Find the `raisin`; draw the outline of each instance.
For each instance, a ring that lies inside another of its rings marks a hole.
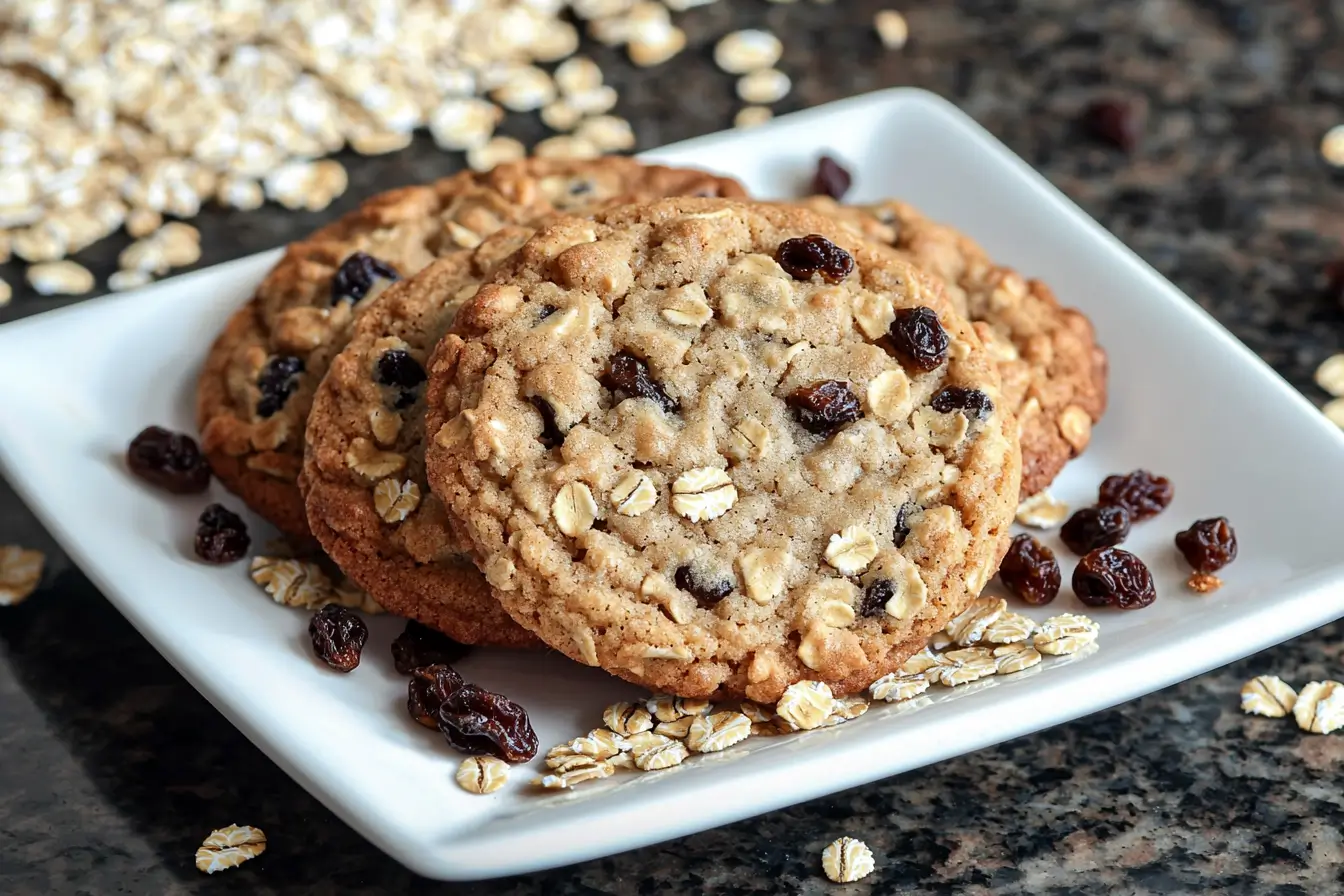
[[[862,414],[860,402],[848,383],[840,380],[822,380],[794,390],[785,399],[786,404],[793,409],[795,419],[808,431],[819,435],[828,436],[841,427],[860,418]]]
[[[433,664],[412,669],[408,689],[408,711],[412,718],[422,725],[432,729],[438,729],[438,712],[448,697],[464,686],[463,678],[448,664]]]
[[[883,615],[887,602],[896,594],[894,585],[889,579],[877,579],[868,585],[860,601],[859,612],[862,617],[877,617]]]
[[[564,443],[565,433],[559,429],[553,407],[544,399],[538,396],[533,396],[529,400],[542,418],[542,431],[540,440],[545,447],[550,448],[557,447]]]
[[[1128,511],[1122,507],[1101,506],[1077,510],[1063,525],[1060,532],[1061,539],[1072,551],[1080,556],[1098,548],[1114,546],[1123,542],[1130,532],[1131,525]]]
[[[128,467],[134,475],[155,486],[176,494],[189,494],[204,492],[210,484],[211,471],[195,440],[188,436],[156,426],[150,426],[141,431],[130,443],[126,456]]]
[[[716,604],[729,595],[734,589],[733,583],[726,579],[706,579],[701,575],[696,573],[690,565],[683,565],[676,570],[674,579],[678,588],[693,595],[702,607],[707,608]]]
[[[934,370],[946,359],[949,341],[936,313],[931,308],[921,307],[896,309],[894,320],[888,328],[893,347],[898,356],[920,371],[928,372]]]
[[[618,395],[627,398],[646,398],[655,402],[667,413],[674,413],[680,410],[679,403],[667,394],[659,383],[653,379],[646,363],[628,351],[621,351],[612,357],[609,366],[600,379],[602,385]]]
[[[1147,607],[1157,598],[1150,571],[1138,556],[1118,548],[1106,547],[1089,552],[1081,559],[1073,574],[1072,585],[1074,592],[1083,603],[1091,607],[1113,606],[1125,610]]]
[[[274,356],[267,361],[258,378],[258,387],[261,394],[256,407],[257,417],[270,418],[283,407],[297,386],[297,379],[304,369],[304,360],[294,356]]]
[[[1175,534],[1175,545],[1196,573],[1212,574],[1237,558],[1238,546],[1235,533],[1225,517],[1219,517],[1196,521],[1186,530]]]
[[[847,251],[821,235],[812,234],[804,237],[786,239],[780,244],[776,252],[775,259],[780,266],[797,281],[809,281],[814,274],[820,275],[823,280],[829,283],[840,283],[853,271],[855,264],[853,257]]]
[[[348,256],[337,271],[332,282],[332,305],[342,301],[358,302],[366,296],[378,278],[394,281],[401,279],[398,272],[388,264],[364,252],[356,252]]]
[[[220,564],[231,563],[245,556],[251,541],[244,521],[236,514],[218,503],[207,506],[200,516],[195,536],[195,552],[199,558],[209,563]]]
[[[328,604],[314,613],[310,621],[309,630],[315,655],[333,669],[347,674],[359,665],[362,650],[368,638],[368,629],[363,620],[352,610],[337,604]]]
[[[418,396],[417,389],[427,378],[424,368],[409,352],[401,349],[390,349],[380,356],[375,366],[375,377],[381,385],[394,388],[397,394],[392,406],[398,410],[403,410],[414,404]]]
[[[1083,115],[1083,124],[1091,135],[1127,153],[1133,152],[1141,139],[1145,117],[1142,109],[1138,104],[1122,100],[1109,99],[1097,101],[1088,106]]]
[[[1023,534],[1014,538],[1000,565],[999,574],[1004,586],[1012,593],[1027,603],[1034,605],[1045,605],[1054,600],[1058,594],[1061,584],[1061,571],[1053,551],[1031,535]]]
[[[438,728],[451,745],[464,752],[475,755],[488,754],[509,762],[524,762],[534,758],[538,747],[538,740],[524,708],[504,697],[467,683],[448,696],[438,711]]]
[[[979,390],[953,386],[948,386],[936,393],[931,402],[932,409],[940,413],[950,413],[961,410],[968,418],[982,420],[992,415],[994,408],[992,401],[987,394]]]
[[[824,155],[819,158],[813,181],[812,192],[819,195],[825,195],[837,200],[841,200],[852,184],[852,177],[849,171],[842,166],[832,157]]]
[[[470,648],[441,633],[413,620],[409,620],[403,632],[392,642],[391,650],[396,671],[401,674],[412,674],[416,669],[427,666],[453,663],[468,655]]]
[[[1325,297],[1339,307],[1344,307],[1344,259],[1338,259],[1327,263],[1324,267],[1324,272],[1326,280]]]
[[[538,312],[538,322],[543,321],[556,312],[558,308],[550,304],[546,304],[541,307]]]
[[[904,502],[898,511],[893,536],[895,547],[899,548],[903,546],[910,531],[909,519],[910,515],[921,512],[923,508],[919,505],[912,502]]]
[[[1124,475],[1112,475],[1107,477],[1100,486],[1098,503],[1102,505],[1125,507],[1133,521],[1141,521],[1157,515],[1171,503],[1174,493],[1173,486],[1168,479],[1141,469]]]

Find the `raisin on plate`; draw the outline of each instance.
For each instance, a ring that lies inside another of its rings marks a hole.
[[[459,661],[471,651],[469,647],[456,641],[444,634],[413,620],[408,620],[405,629],[392,643],[391,650],[396,671],[401,674],[410,675],[418,668],[435,665],[446,665]]]
[[[437,730],[439,710],[448,697],[465,685],[462,677],[448,664],[434,664],[414,668],[410,671],[411,676],[408,686],[408,711],[411,717],[423,726]]]
[[[333,669],[347,674],[359,665],[362,650],[368,638],[368,629],[363,620],[353,611],[337,604],[328,604],[314,613],[310,621],[309,631],[315,655]]]
[[[1156,598],[1155,586],[1149,570],[1142,560],[1132,553],[1113,547],[1105,547],[1090,552],[1081,559],[1073,574],[1072,585],[1074,592],[1083,603],[1091,607],[1113,606],[1125,610],[1143,608],[1153,603]]]
[[[524,762],[534,758],[538,748],[538,739],[523,708],[507,698],[467,683],[459,688],[444,701],[438,712],[438,728],[452,746],[471,755],[488,754],[508,762]]]
[[[1026,603],[1034,605],[1045,605],[1054,600],[1058,594],[1061,584],[1061,570],[1052,550],[1027,533],[1015,537],[1001,563],[999,570],[1000,579],[1008,590]]]
[[[236,514],[219,504],[210,504],[199,517],[195,538],[195,551],[198,557],[208,563],[219,564],[231,563],[245,556],[251,541],[244,521]]]
[[[150,484],[176,494],[203,493],[210,485],[211,471],[195,440],[189,436],[156,426],[150,426],[140,432],[131,442],[127,451],[127,465],[133,474]]]
[[[817,195],[825,195],[838,201],[847,193],[852,183],[852,176],[849,171],[833,158],[827,155],[822,155],[819,159],[813,181],[812,192]]]
[[[1060,531],[1061,540],[1076,554],[1083,555],[1098,548],[1114,546],[1123,542],[1128,537],[1131,527],[1129,513],[1125,508],[1116,506],[1102,506],[1079,509],[1065,522]]]
[[[1189,528],[1175,535],[1175,545],[1196,573],[1211,574],[1221,569],[1237,558],[1238,546],[1235,533],[1225,516],[1196,521]]]
[[[1169,479],[1155,475],[1148,471],[1140,469],[1127,474],[1109,475],[1100,486],[1098,503],[1102,505],[1125,507],[1133,522],[1143,521],[1159,514],[1170,504],[1174,496],[1174,489]]]

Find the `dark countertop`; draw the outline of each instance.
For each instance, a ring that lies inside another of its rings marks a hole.
[[[1293,725],[1243,716],[1237,708],[1240,683],[1256,673],[1277,672],[1296,681],[1340,676],[1340,628],[1334,624],[1240,663],[1075,723],[838,795],[663,845],[547,873],[480,885],[437,885],[416,878],[364,842],[276,768],[165,663],[74,569],[15,496],[0,483],[0,540],[48,550],[51,567],[43,590],[0,617],[0,893],[447,892],[468,894],[845,893],[1053,894],[1138,893],[1314,894],[1344,891],[1344,802],[1337,783],[1344,738],[1303,736]],[[1322,293],[1321,267],[1344,252],[1344,177],[1319,161],[1318,139],[1344,116],[1344,7],[1326,0],[1233,3],[1228,0],[957,0],[903,0],[913,36],[904,53],[882,53],[869,27],[877,2],[771,5],[746,1],[707,6],[681,16],[693,47],[669,66],[638,73],[601,48],[595,51],[646,148],[725,127],[733,114],[732,80],[708,62],[713,39],[735,27],[767,22],[787,43],[782,67],[796,78],[786,111],[885,86],[914,84],[951,98],[1047,176],[1318,403],[1325,397],[1310,382],[1315,364],[1344,346],[1344,309]],[[201,218],[207,265],[296,238],[330,215],[298,215],[270,206],[256,213],[212,212]],[[1075,113],[1089,98],[1110,92],[1147,99],[1148,138],[1133,158],[1089,141],[1078,132]],[[405,153],[357,162],[342,209],[378,188],[428,178],[461,164],[421,141]],[[193,851],[209,828],[234,821],[264,826],[270,851],[243,869],[207,879],[192,867]],[[834,889],[819,874],[819,849],[842,832],[862,835],[877,853],[878,872],[859,885]],[[20,294],[0,322],[63,304]],[[105,275],[119,245],[113,241],[81,257]],[[506,129],[525,137],[540,135],[539,125],[523,122]]]

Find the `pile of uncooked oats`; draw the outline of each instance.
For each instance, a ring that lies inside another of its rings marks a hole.
[[[1279,719],[1292,713],[1299,728],[1310,733],[1325,734],[1344,728],[1344,684],[1331,680],[1310,682],[1298,691],[1275,675],[1261,675],[1247,682],[1241,689],[1241,706],[1244,713]]]
[[[1315,373],[1315,381],[1325,391],[1333,397],[1323,408],[1323,411],[1327,418],[1338,426],[1344,429],[1344,353],[1338,353],[1328,358],[1320,364]]]

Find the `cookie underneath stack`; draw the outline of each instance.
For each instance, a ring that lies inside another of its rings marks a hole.
[[[1060,307],[1046,289],[990,262],[974,243],[897,203],[857,210],[814,200],[812,209],[747,203],[733,180],[605,158],[571,164],[533,160],[375,197],[350,216],[293,246],[215,343],[197,392],[204,447],[221,480],[285,532],[315,539],[344,572],[390,611],[419,620],[465,643],[548,647],[629,680],[681,695],[774,701],[790,683],[808,678],[850,694],[896,668],[973,599],[996,569],[1020,493],[1043,486],[1079,450],[1104,407],[1105,360],[1084,317]]]

